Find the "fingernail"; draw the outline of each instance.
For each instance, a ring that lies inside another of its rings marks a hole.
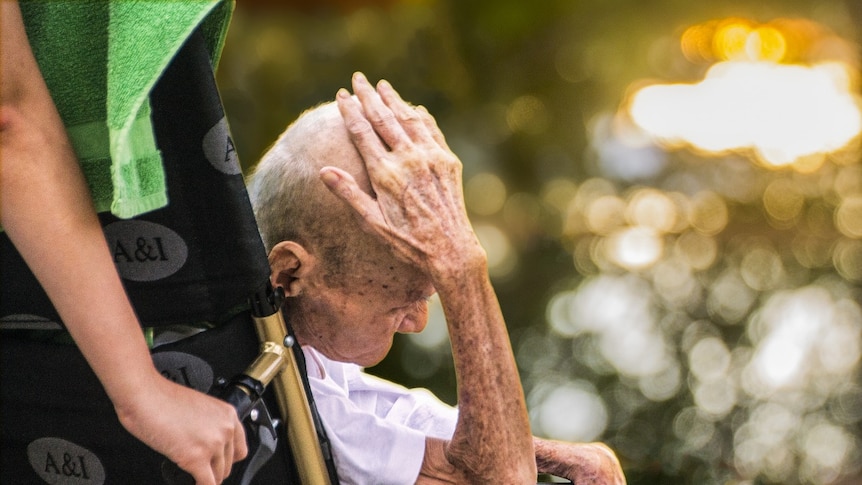
[[[344,88],[341,88],[337,91],[336,98],[346,99],[350,97],[350,95],[348,91]]]
[[[320,170],[319,174],[321,179],[327,186],[331,186],[337,183],[339,179],[338,175],[334,170],[329,170],[325,167]]]
[[[362,72],[356,72],[354,75],[354,79],[355,81],[363,83],[368,84],[368,80]]]
[[[383,79],[379,81],[378,86],[378,87],[382,87],[385,89],[393,89],[391,85],[387,80]]]

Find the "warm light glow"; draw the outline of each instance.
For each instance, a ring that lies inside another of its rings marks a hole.
[[[677,209],[673,201],[661,191],[650,189],[641,189],[633,194],[627,208],[627,217],[633,225],[648,227],[660,233],[666,233],[672,231],[677,224]]]
[[[777,62],[783,59],[787,48],[785,39],[782,33],[778,30],[770,26],[761,26],[752,31],[746,39],[746,52],[750,58]]]
[[[631,270],[636,270],[646,268],[654,264],[661,257],[663,249],[663,242],[654,229],[641,226],[636,226],[623,229],[611,235],[607,242],[608,257],[622,267]]]
[[[748,40],[752,33],[752,27],[751,22],[743,19],[729,19],[717,28],[713,40],[713,51],[718,54],[720,58],[725,60],[742,59],[748,57],[746,53],[746,47]]]
[[[710,68],[704,80],[695,84],[662,84],[645,87],[633,95],[629,110],[634,122],[661,142],[672,145],[690,145],[705,152],[718,153],[734,150],[752,149],[757,158],[771,166],[786,166],[803,157],[819,153],[838,151],[862,131],[862,117],[857,98],[850,86],[851,73],[846,65],[833,62],[809,66],[735,60],[718,63]],[[725,45],[735,45],[732,32],[727,32]]]
[[[824,41],[831,42],[836,38],[830,31],[814,21],[802,18],[778,18],[765,23],[758,23],[748,19],[731,17],[726,19],[711,20],[690,26],[682,34],[680,44],[683,54],[688,60],[698,63],[711,63],[717,60],[755,60],[791,63],[809,60],[816,58],[821,60],[841,58],[842,54],[837,55],[824,53],[822,47]]]
[[[469,210],[473,213],[484,216],[493,214],[501,210],[507,197],[507,189],[505,184],[497,175],[486,172],[482,172],[470,178],[465,185],[465,202]]]
[[[847,236],[853,238],[862,238],[862,196],[852,196],[843,200],[836,212],[835,217],[835,224],[837,229]]]
[[[502,277],[508,275],[515,267],[517,260],[517,255],[514,250],[507,235],[496,226],[487,224],[476,224],[475,231],[480,242],[486,251],[487,255],[488,267],[489,274],[493,277]]]

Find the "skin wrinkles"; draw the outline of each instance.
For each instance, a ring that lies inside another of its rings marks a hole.
[[[309,288],[304,293],[316,295],[313,299],[299,295],[291,299],[292,314],[297,321],[294,325],[298,341],[304,345],[312,345],[329,358],[343,362],[354,362],[363,366],[373,366],[380,362],[390,350],[395,333],[421,332],[427,324],[428,314],[426,298],[433,294],[433,288],[419,270],[395,259],[383,245],[366,245],[366,251],[355,251],[360,260],[345,263],[337,274],[330,273],[314,276],[305,281]]]

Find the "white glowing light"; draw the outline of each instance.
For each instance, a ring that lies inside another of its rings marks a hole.
[[[651,266],[661,257],[663,250],[663,242],[654,229],[642,226],[635,226],[626,228],[613,234],[608,240],[608,256],[622,267],[633,270],[641,269]]]
[[[837,468],[841,466],[851,448],[852,439],[844,430],[837,426],[827,423],[819,423],[810,430],[805,437],[803,444],[803,448],[808,458],[814,461],[822,467]]]
[[[636,124],[662,142],[675,145],[688,144],[707,152],[720,153],[732,150],[753,149],[761,161],[774,166],[788,165],[805,156],[839,150],[862,131],[862,119],[858,99],[850,86],[848,66],[834,62],[818,64],[812,66],[790,65],[759,61],[728,61],[712,65],[703,80],[695,84],[664,84],[648,86],[635,93],[628,111]]]
[[[538,427],[544,435],[550,438],[576,442],[587,442],[597,439],[607,427],[608,415],[605,404],[601,397],[596,394],[590,385],[578,382],[562,384],[552,391],[541,403],[538,408]]]
[[[722,340],[715,337],[706,337],[697,342],[692,348],[689,353],[689,364],[691,373],[701,380],[710,381],[719,380],[725,377],[730,364],[731,358],[730,352],[725,344]]]
[[[795,341],[791,335],[785,334],[780,334],[771,337],[759,347],[755,363],[762,378],[773,387],[779,387],[788,383],[796,377],[799,372],[807,350],[802,343]]]
[[[657,375],[667,370],[673,361],[660,330],[656,325],[651,311],[650,286],[643,280],[633,276],[601,276],[585,281],[575,295],[561,300],[556,298],[548,312],[552,327],[562,334],[576,335],[582,332],[594,334],[602,356],[621,373],[631,376],[641,377]]]
[[[827,291],[814,287],[807,287],[799,290],[780,292],[772,296],[764,306],[760,316],[754,323],[753,333],[764,331],[752,362],[763,383],[774,389],[792,385],[799,385],[814,363],[812,359],[821,345],[820,337],[836,325],[834,304]]]

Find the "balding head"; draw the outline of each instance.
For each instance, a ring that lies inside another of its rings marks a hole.
[[[268,250],[273,285],[283,287],[288,298],[285,304],[300,345],[312,345],[331,359],[368,366],[378,363],[389,351],[394,333],[421,331],[427,321],[427,307],[425,299],[433,293],[430,279],[420,268],[399,259],[384,239],[363,230],[359,216],[352,207],[329,191],[319,176],[321,168],[329,166],[338,168],[350,174],[364,191],[371,193],[370,184],[363,161],[353,144],[336,105],[331,102],[306,112],[284,132],[258,165],[250,183],[249,192],[261,232]]]
[[[370,193],[370,183],[360,156],[350,139],[346,127],[335,103],[330,102],[308,110],[291,124],[262,158],[250,180],[248,190],[264,243],[268,252],[281,241],[295,241],[323,257],[332,272],[343,266],[344,258],[350,255],[350,248],[370,244],[369,237],[363,233],[349,208],[329,191],[318,176],[323,166],[334,166],[351,174],[363,190]]]

